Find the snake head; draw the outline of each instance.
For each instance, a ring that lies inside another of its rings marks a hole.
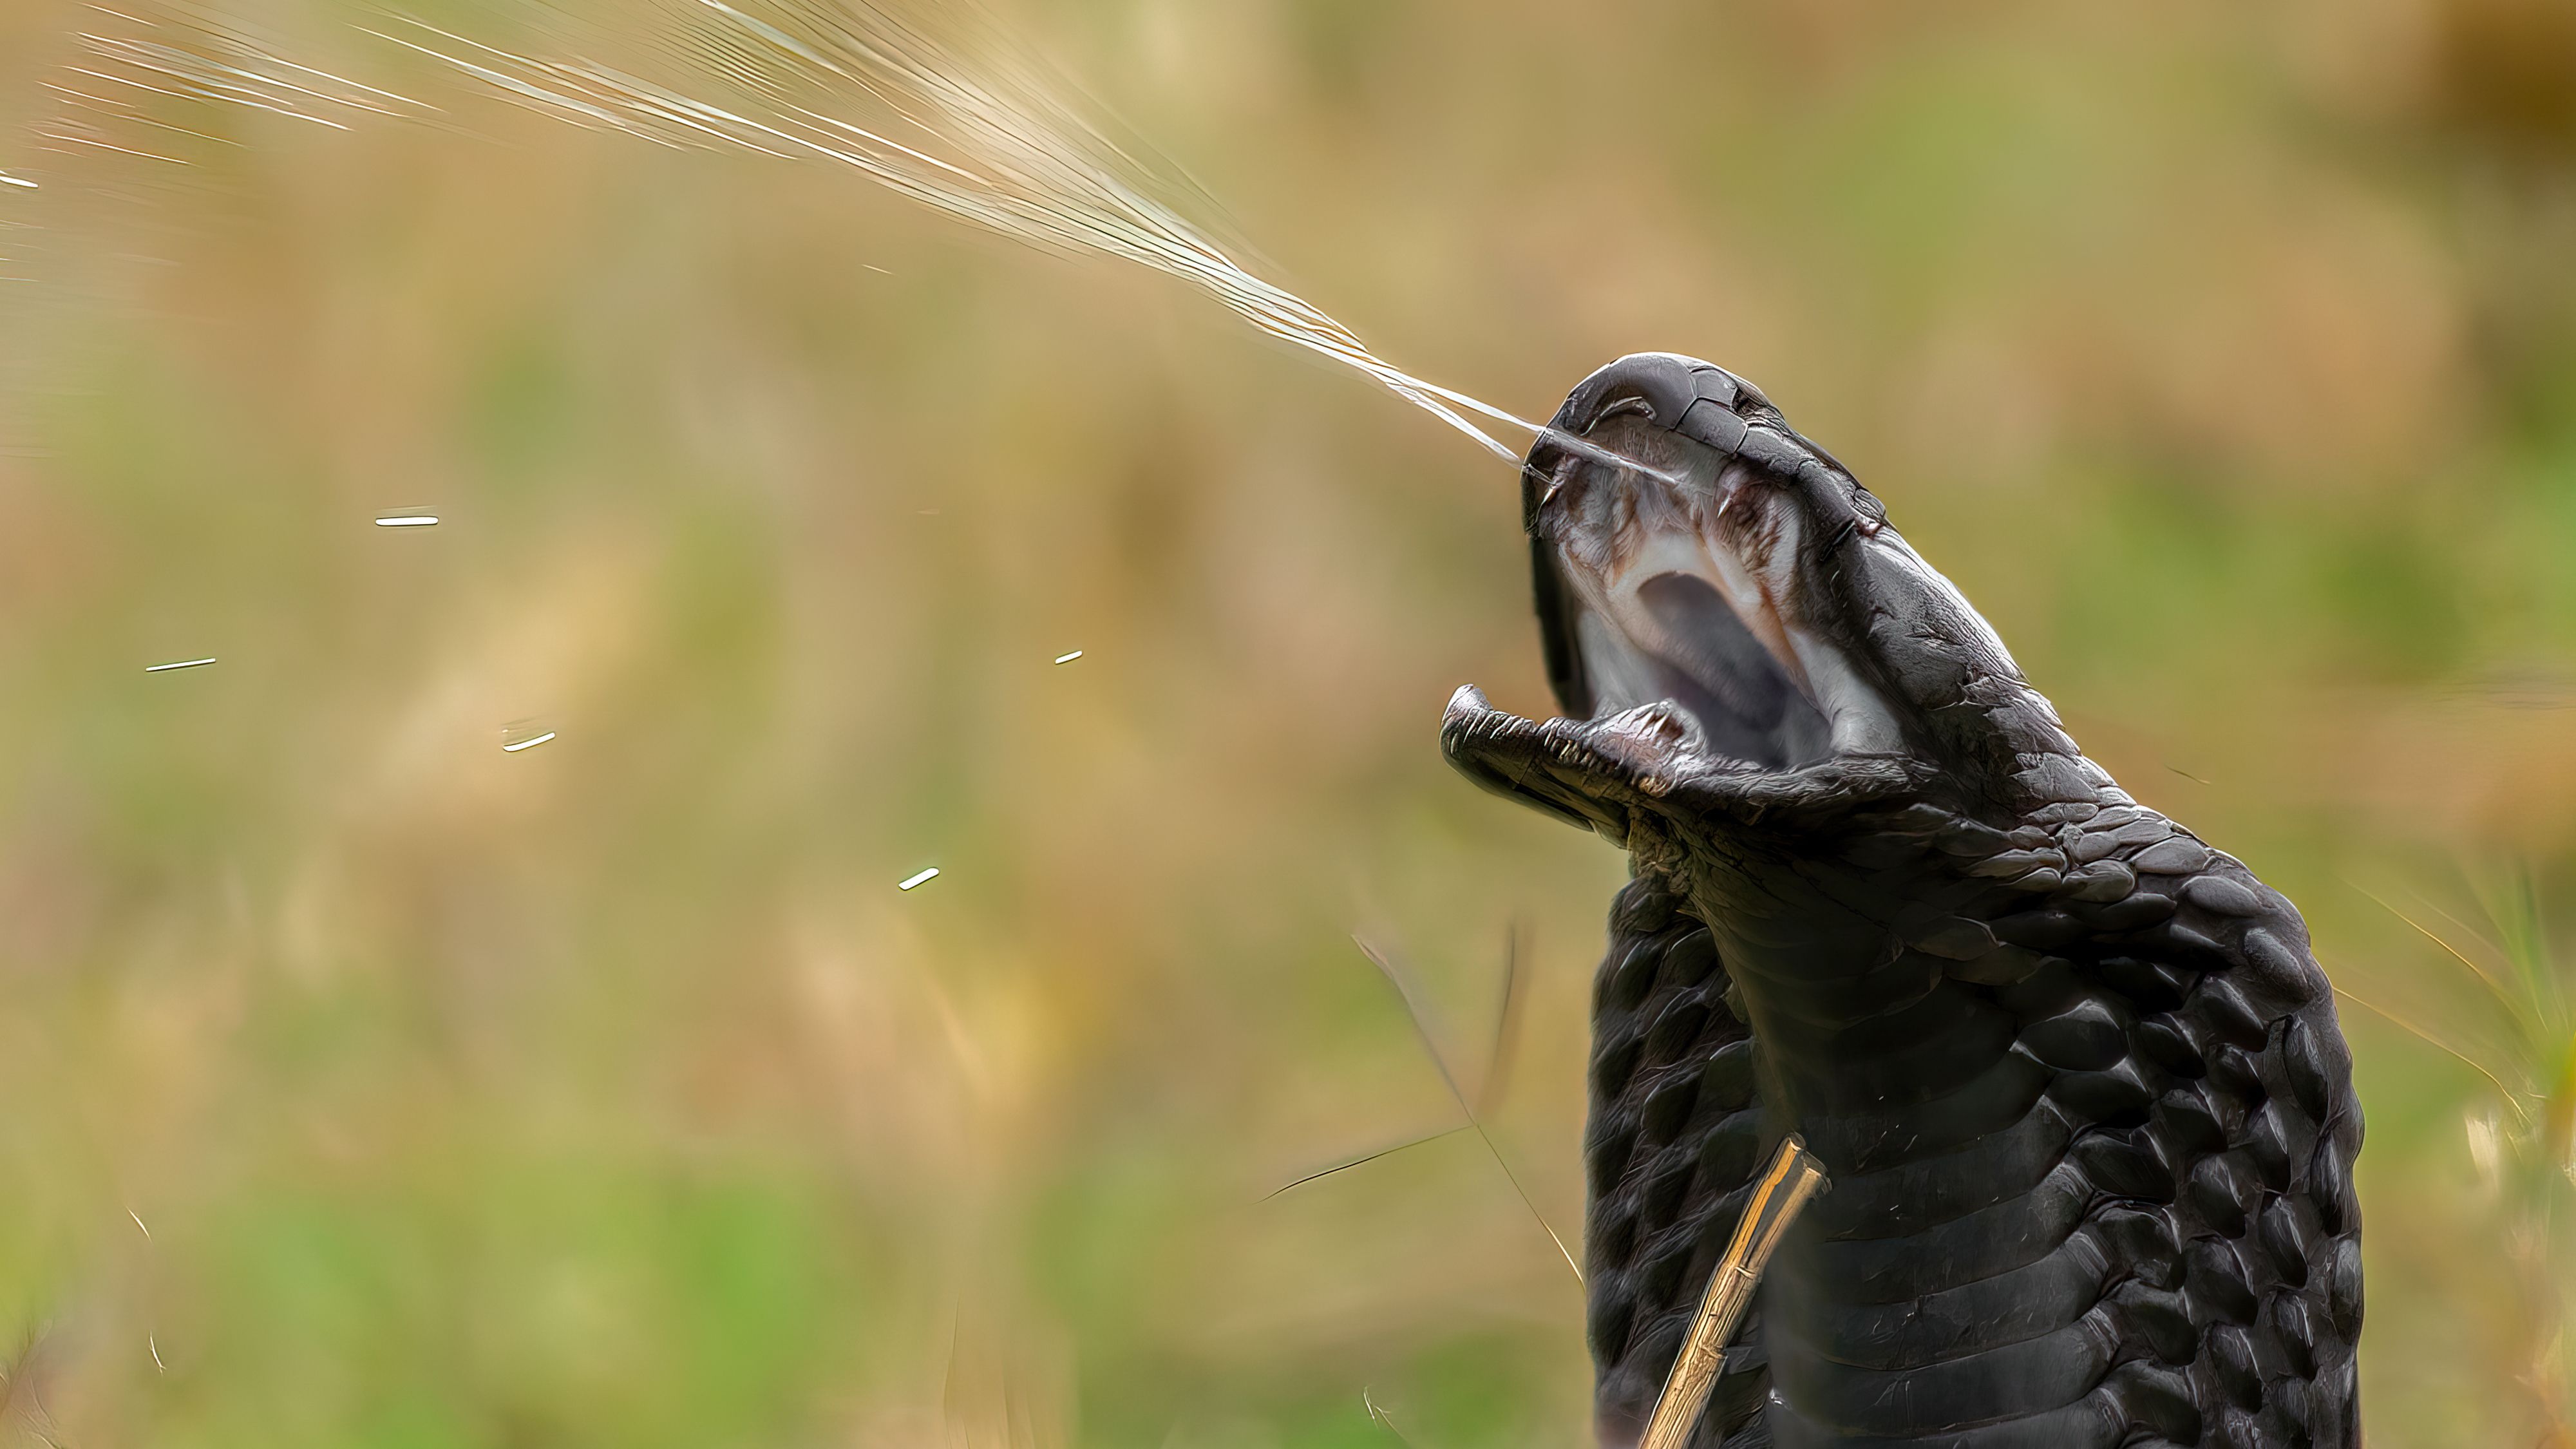
[[[1540,723],[1495,711],[1470,687],[1453,696],[1443,728],[1444,752],[1477,783],[1623,840],[1642,812],[1701,822],[1716,814],[1750,822],[1920,799],[1966,815],[2015,817],[2053,801],[2126,799],[2077,749],[1978,612],[1889,525],[1883,507],[1835,458],[1796,432],[1761,390],[1709,362],[1649,352],[1614,361],[1577,385],[1524,466],[1524,511],[1548,673],[1564,717]]]

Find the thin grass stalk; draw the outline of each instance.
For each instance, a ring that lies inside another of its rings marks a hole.
[[[1726,1252],[1713,1273],[1699,1309],[1646,1428],[1640,1449],[1680,1449],[1702,1414],[1724,1362],[1725,1345],[1751,1301],[1767,1263],[1796,1216],[1825,1183],[1825,1174],[1801,1139],[1793,1134],[1781,1144],[1753,1195]]]

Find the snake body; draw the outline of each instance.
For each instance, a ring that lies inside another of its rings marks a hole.
[[[1634,1444],[1763,1161],[1786,1132],[1801,1133],[1832,1179],[1786,1239],[1734,1340],[1695,1445],[1977,1449],[2356,1446],[2362,1279],[2353,1170],[2362,1124],[2330,992],[2296,909],[2239,863],[2127,795],[2079,750],[1979,616],[1888,527],[1878,502],[1743,380],[1688,358],[1644,353],[1587,378],[1554,421],[1597,445],[1578,456],[1539,445],[1525,475],[1542,629],[1564,719],[1522,720],[1461,689],[1443,722],[1443,751],[1477,783],[1596,830],[1631,853],[1634,878],[1616,897],[1594,993],[1585,1243],[1598,1436],[1611,1449]]]

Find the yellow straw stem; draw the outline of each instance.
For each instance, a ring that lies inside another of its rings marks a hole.
[[[1701,1415],[1723,1365],[1725,1345],[1751,1301],[1765,1267],[1785,1232],[1812,1196],[1825,1185],[1824,1172],[1794,1133],[1780,1145],[1746,1209],[1726,1252],[1713,1273],[1699,1309],[1646,1428],[1640,1449],[1680,1449]]]

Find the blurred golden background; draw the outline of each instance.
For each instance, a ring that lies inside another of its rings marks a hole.
[[[122,131],[64,95],[78,40],[135,7],[20,0],[0,9],[0,169],[0,312],[0,1442],[422,1449],[453,1444],[1573,1445],[1589,1432],[1579,1289],[1473,1132],[1265,1198],[1280,1183],[1460,1121],[1355,928],[1413,963],[1461,1077],[1482,1076],[1515,927],[1529,1004],[1494,1139],[1557,1231],[1577,1231],[1586,997],[1618,853],[1468,787],[1437,755],[1440,705],[1468,680],[1521,712],[1546,709],[1511,470],[1356,377],[1264,340],[1163,278],[1012,249],[835,170],[584,133],[362,46],[366,0],[222,0],[211,10],[295,59],[419,95],[435,116],[326,126],[233,105]],[[1749,375],[1885,498],[1899,527],[1985,610],[2097,760],[2300,902],[2346,1003],[2368,1123],[2364,1406],[2374,1447],[2572,1443],[2561,1328],[2575,1058],[2548,947],[2576,957],[2576,19],[2567,0],[1543,4],[1528,0],[1025,0],[1028,40],[1221,198],[1268,268],[1410,370],[1534,417],[1614,355],[1672,348]],[[493,15],[456,0],[408,12],[460,28]]]

